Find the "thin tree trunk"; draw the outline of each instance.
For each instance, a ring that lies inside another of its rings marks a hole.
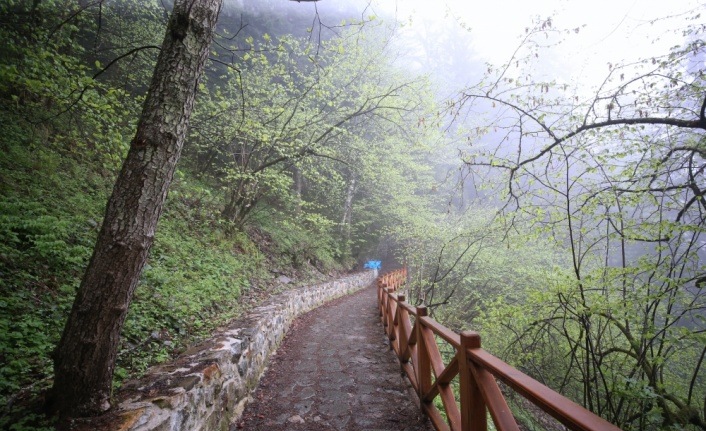
[[[175,4],[136,133],[106,209],[105,217],[94,252],[83,279],[61,339],[54,354],[55,379],[48,406],[63,417],[97,414],[109,408],[113,374],[121,330],[136,286],[154,238],[155,231],[184,141],[198,83],[208,56],[209,48],[222,0],[181,0]]]
[[[355,177],[351,177],[347,188],[343,214],[341,225],[341,234],[346,238],[344,239],[350,240],[350,236],[351,230],[350,226],[352,214],[352,204],[353,200],[356,190],[356,181]]]
[[[297,166],[293,166],[292,168],[294,176],[294,189],[296,196],[296,213],[300,215],[302,208],[301,202],[302,204],[303,182],[303,176],[301,170]]]

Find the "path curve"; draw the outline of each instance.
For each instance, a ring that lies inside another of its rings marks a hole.
[[[302,316],[296,320],[270,364],[254,395],[255,400],[245,409],[242,420],[230,430],[276,431],[283,430],[387,430],[424,431],[432,429],[410,397],[409,383],[402,379],[397,361],[389,347],[381,327],[376,306],[376,290],[371,286],[353,294],[337,299]]]

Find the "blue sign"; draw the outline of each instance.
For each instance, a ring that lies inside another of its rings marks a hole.
[[[369,269],[380,270],[381,268],[381,261],[372,260],[365,262],[364,267],[365,269]]]

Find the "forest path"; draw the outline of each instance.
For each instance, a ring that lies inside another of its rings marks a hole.
[[[432,429],[408,394],[409,384],[402,379],[396,358],[389,348],[378,317],[375,287],[371,286],[353,294],[332,301],[296,319],[271,362],[254,395],[255,401],[248,405],[240,422],[231,429],[263,431],[292,430],[401,430],[413,431]]]

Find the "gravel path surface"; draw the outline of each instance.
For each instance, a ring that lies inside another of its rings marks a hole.
[[[241,421],[231,431],[242,429],[260,431],[296,430],[391,430],[424,431],[432,429],[411,398],[408,383],[402,379],[397,361],[389,348],[380,323],[376,306],[376,293],[373,286],[333,301],[298,318],[278,350],[254,395],[255,401],[246,408]]]

